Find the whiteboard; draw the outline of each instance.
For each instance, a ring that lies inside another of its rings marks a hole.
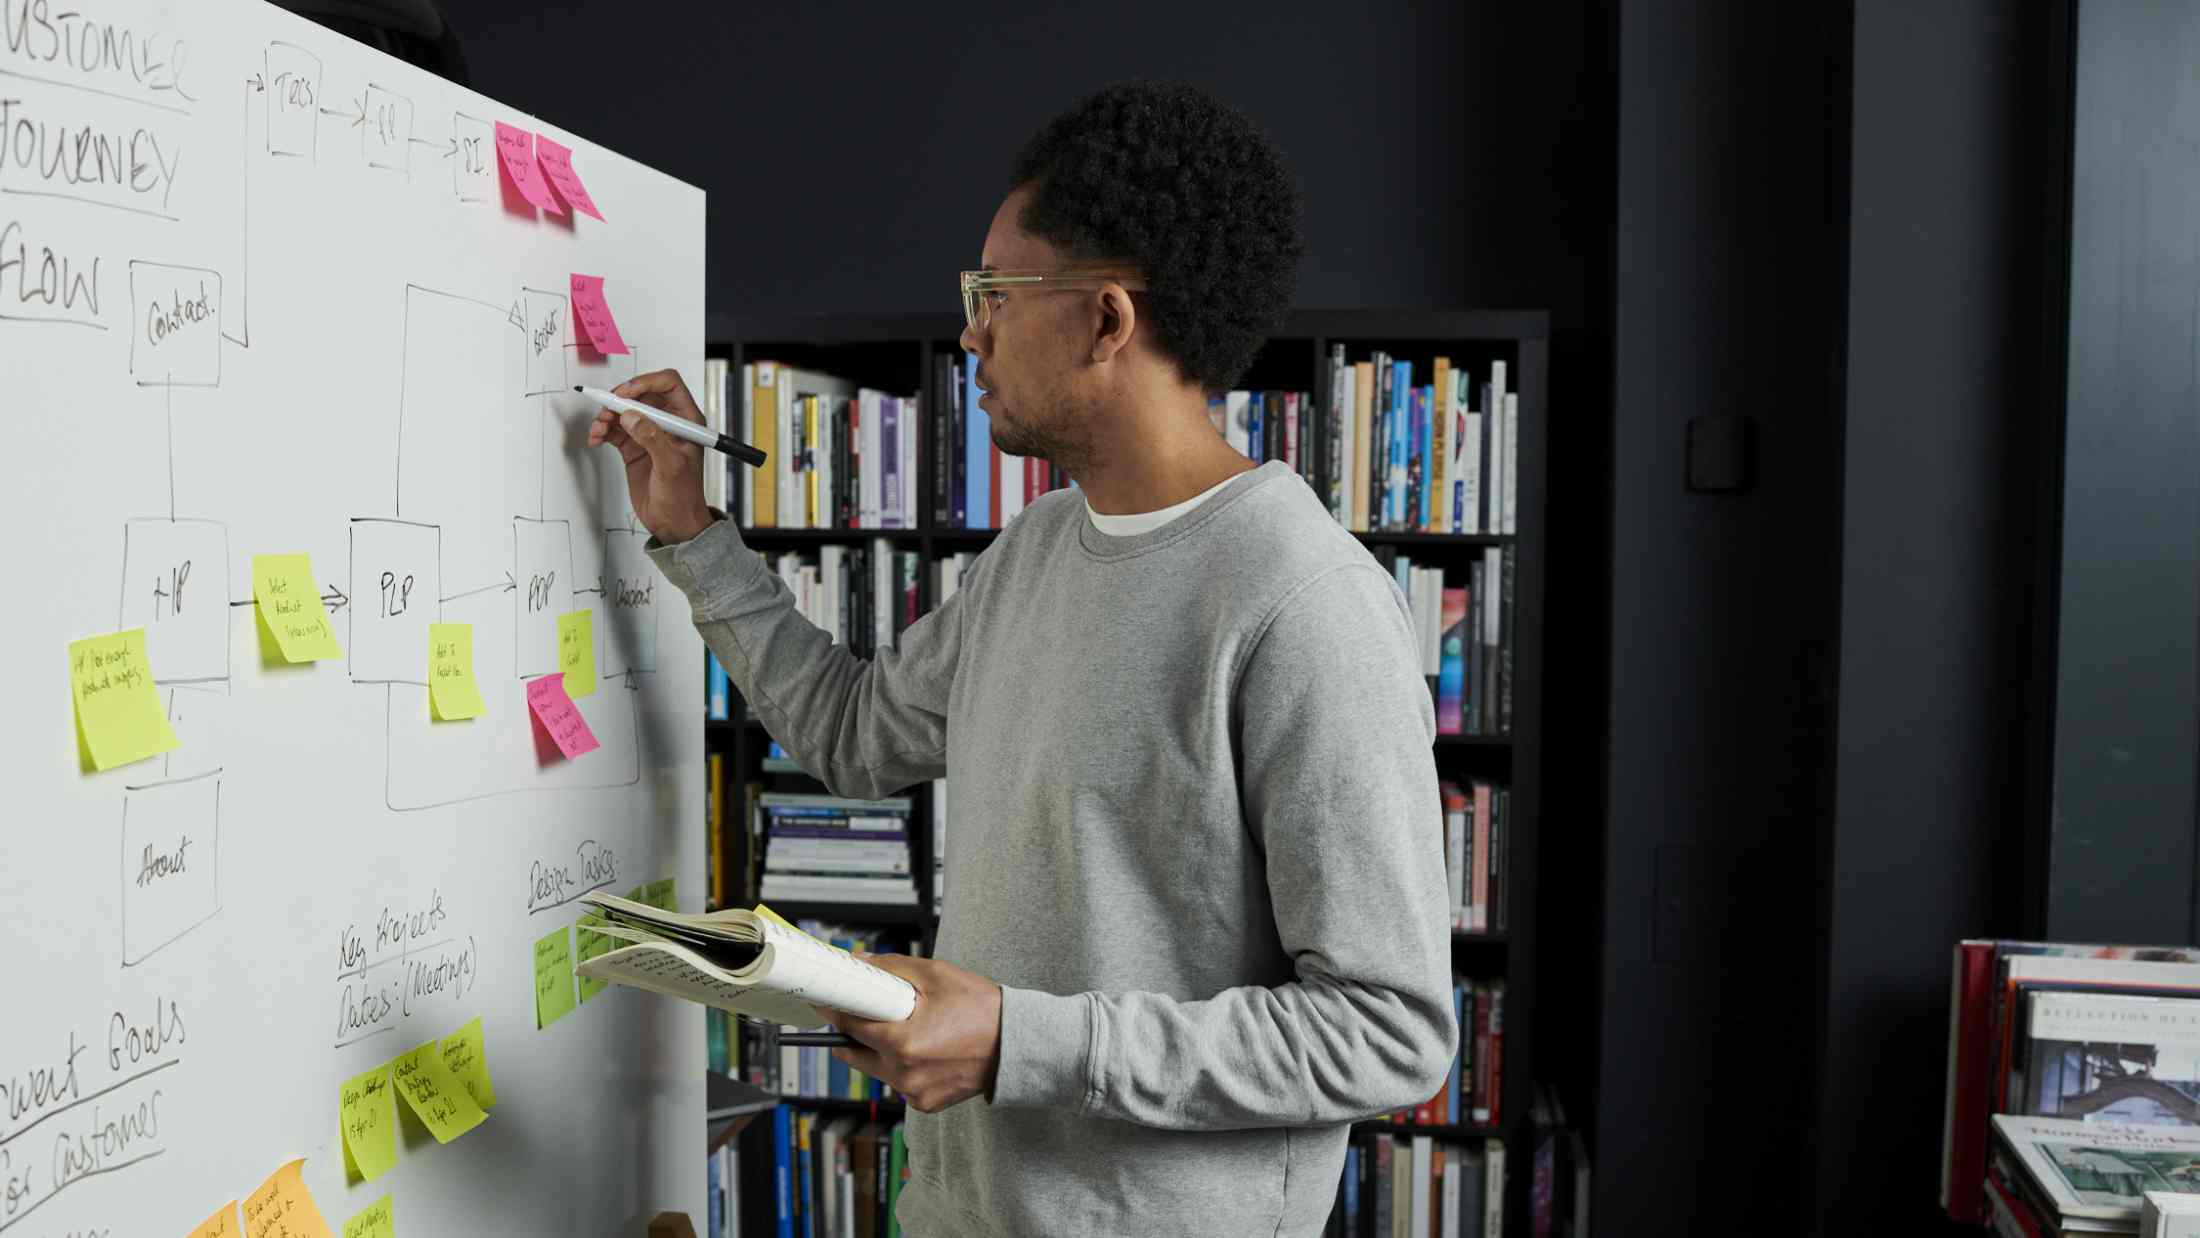
[[[388,1193],[400,1235],[637,1233],[660,1208],[704,1218],[703,1021],[697,1008],[620,989],[537,1030],[531,943],[576,919],[578,894],[675,876],[681,908],[700,910],[705,799],[700,641],[642,551],[615,455],[585,447],[586,412],[568,390],[670,365],[701,379],[703,193],[274,8],[249,1],[0,0],[0,399],[9,429],[0,504],[15,595],[0,617],[15,678],[0,693],[0,885],[7,926],[0,992],[0,1235],[181,1235],[293,1158],[332,1228]],[[480,1017],[498,1103],[484,1124],[445,1146],[405,1116],[395,1166],[373,1183],[347,1183],[336,1115],[340,1082]],[[70,640],[140,626],[177,750],[101,774],[79,770],[65,652]],[[251,599],[254,554],[308,554],[345,657],[296,667],[264,664]],[[578,702],[602,747],[569,762],[537,753],[521,685],[553,666],[556,614],[591,609],[600,688]],[[500,178],[490,125],[499,120],[563,141],[607,221],[534,211]],[[485,717],[431,724],[424,689],[429,621],[472,623]],[[574,336],[566,293],[572,273],[599,275],[631,355],[599,356]]]

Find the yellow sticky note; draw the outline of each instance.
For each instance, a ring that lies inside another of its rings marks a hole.
[[[347,1080],[340,1088],[339,1116],[348,1177],[371,1182],[392,1167],[396,1160],[396,1118],[391,1096],[391,1076],[387,1063]]]
[[[581,916],[576,925],[576,962],[584,962],[626,944],[621,939],[590,931],[590,926],[606,924],[605,917],[592,913]],[[608,982],[582,975],[576,972],[580,1002],[584,1003],[610,986]]]
[[[247,1238],[334,1238],[301,1177],[303,1157],[283,1164],[244,1200],[242,1211]]]
[[[288,555],[254,555],[253,560],[254,595],[260,617],[285,662],[296,663],[343,657],[313,575],[308,555]]]
[[[597,686],[596,666],[592,630],[592,610],[582,609],[559,615],[557,625],[559,668],[564,674],[563,685],[568,696],[576,699],[593,694]]]
[[[440,1042],[430,1041],[391,1062],[397,1092],[440,1143],[447,1143],[479,1125],[487,1116],[445,1064]]]
[[[237,1219],[237,1204],[234,1199],[223,1205],[220,1210],[189,1232],[186,1238],[242,1238]]]
[[[392,1198],[386,1194],[373,1204],[347,1220],[343,1230],[343,1238],[395,1238]]]
[[[105,770],[175,749],[179,743],[161,704],[146,654],[144,629],[138,628],[72,641],[68,653],[80,761],[86,770]]]
[[[473,718],[486,712],[474,673],[472,625],[460,623],[430,623],[429,628],[430,658],[430,710],[432,718],[446,721]]]
[[[568,929],[562,926],[533,943],[533,960],[538,1028],[548,1028],[576,1006],[574,979]]]
[[[445,1066],[460,1083],[479,1108],[486,1110],[493,1108],[496,1103],[495,1091],[486,1059],[482,1020],[478,1016],[440,1043]]]

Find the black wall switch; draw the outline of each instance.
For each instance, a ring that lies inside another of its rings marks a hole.
[[[1698,493],[1736,493],[1748,489],[1752,482],[1753,429],[1750,417],[1740,414],[1713,414],[1693,417],[1688,424],[1686,464],[1688,490]]]

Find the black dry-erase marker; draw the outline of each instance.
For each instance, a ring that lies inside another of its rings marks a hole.
[[[646,418],[668,433],[706,448],[718,450],[753,467],[761,467],[768,459],[764,451],[726,435],[713,433],[706,428],[604,390],[576,385],[574,391],[615,412],[636,414]]]

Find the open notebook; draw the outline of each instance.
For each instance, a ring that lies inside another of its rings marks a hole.
[[[761,905],[755,911],[732,909],[698,915],[679,914],[595,890],[580,899],[599,911],[607,923],[579,928],[629,943],[585,959],[576,970],[578,975],[676,997],[769,1022],[806,1028],[824,1024],[816,1008],[822,1006],[874,1020],[900,1021],[913,1011],[916,993],[909,983],[793,927]]]

